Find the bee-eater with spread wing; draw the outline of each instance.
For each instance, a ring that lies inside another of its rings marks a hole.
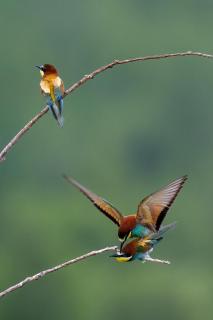
[[[159,243],[159,241],[163,239],[162,235],[169,230],[174,228],[176,224],[174,223],[173,223],[168,225],[161,227],[159,231],[155,233],[150,233],[150,235],[143,238],[138,238],[131,241],[123,247],[121,251],[117,251],[117,253],[113,255],[111,255],[111,257],[115,257],[118,262],[128,262],[136,260],[144,261],[148,258],[150,258],[150,254],[152,251],[155,245]]]
[[[64,175],[64,178],[79,189],[99,210],[115,223],[118,227],[118,237],[121,242],[121,250],[125,241],[130,237],[143,238],[147,236],[151,233],[155,233],[159,231],[161,224],[165,217],[169,209],[183,185],[187,178],[187,176],[184,176],[172,182],[158,191],[146,197],[140,202],[138,206],[137,213],[132,215],[124,216],[114,207],[108,202],[86,188],[72,178]]]
[[[43,64],[45,65],[36,66],[40,71],[42,79],[41,79],[40,83],[41,93],[46,96],[48,96],[48,100],[47,103],[54,117],[57,121],[60,127],[62,127],[64,121],[62,113],[63,109],[63,99],[64,93],[65,91],[63,82],[61,78],[60,78],[56,68],[53,65],[49,64]]]

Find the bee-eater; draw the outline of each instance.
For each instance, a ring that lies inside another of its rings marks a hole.
[[[123,247],[121,251],[117,251],[117,253],[113,255],[111,255],[111,257],[115,257],[118,262],[128,262],[136,260],[144,261],[147,259],[145,258],[150,258],[150,254],[152,251],[154,246],[160,242],[163,238],[162,235],[170,229],[175,227],[175,223],[172,223],[172,224],[161,227],[159,231],[155,233],[150,233],[150,235],[143,238],[138,238],[131,241]]]
[[[137,213],[132,215],[124,216],[113,206],[107,201],[103,199],[83,186],[78,182],[72,178],[65,175],[64,174],[64,178],[79,189],[99,210],[115,223],[118,227],[118,237],[121,242],[121,250],[124,243],[127,239],[131,237],[142,238],[147,236],[151,233],[155,233],[159,231],[161,224],[165,217],[167,212],[172,204],[187,178],[187,176],[184,176],[172,182],[158,191],[146,197],[140,202],[138,206]]]
[[[48,96],[48,100],[47,103],[54,117],[57,121],[60,127],[64,126],[63,125],[64,120],[62,115],[63,107],[63,99],[64,93],[65,91],[63,82],[61,78],[60,78],[56,68],[53,65],[49,64],[43,64],[45,65],[36,66],[40,71],[41,76],[42,78],[40,82],[41,93],[46,96]]]

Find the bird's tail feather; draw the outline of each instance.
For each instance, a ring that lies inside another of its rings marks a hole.
[[[48,105],[54,117],[57,121],[59,126],[62,127],[63,127],[64,121],[63,114],[62,116],[63,106],[63,100],[61,96],[59,97],[57,97],[57,101],[53,103],[52,101],[48,101]]]
[[[159,231],[151,234],[149,238],[152,240],[161,238],[163,237],[161,236],[169,230],[171,230],[175,228],[176,226],[176,222],[169,224],[161,227]]]

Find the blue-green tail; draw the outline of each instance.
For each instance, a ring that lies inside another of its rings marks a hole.
[[[164,237],[162,237],[164,233],[165,233],[169,230],[171,230],[175,228],[176,226],[176,222],[169,224],[161,227],[159,231],[154,233],[153,233],[149,236],[150,240],[156,240],[160,239],[160,240]]]
[[[62,116],[63,108],[63,99],[61,95],[57,96],[57,100],[56,103],[52,101],[53,100],[49,98],[47,103],[54,117],[58,123],[59,126],[62,127],[63,127],[64,121],[63,114]]]

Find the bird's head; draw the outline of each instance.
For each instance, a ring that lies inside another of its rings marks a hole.
[[[132,230],[135,228],[136,224],[136,220],[135,215],[124,216],[118,230],[118,237],[121,242],[120,252],[122,249],[124,242],[133,236],[132,234]]]
[[[53,65],[49,64],[45,64],[43,65],[38,65],[36,66],[40,71],[41,76],[43,77],[45,75],[52,74],[56,74],[57,76],[57,70]]]

